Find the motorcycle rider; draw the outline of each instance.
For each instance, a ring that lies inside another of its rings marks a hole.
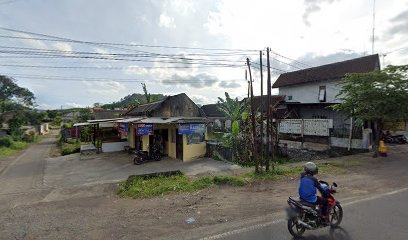
[[[322,218],[324,223],[328,224],[328,219],[327,212],[328,202],[327,198],[321,197],[316,195],[316,189],[318,189],[321,193],[324,196],[329,193],[329,189],[321,185],[317,179],[314,175],[318,174],[318,168],[315,163],[311,162],[307,162],[304,166],[304,171],[301,175],[299,190],[299,195],[302,200],[306,202],[314,204],[318,204],[322,206]]]

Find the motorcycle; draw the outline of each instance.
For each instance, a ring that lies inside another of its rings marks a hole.
[[[146,162],[153,160],[156,161],[160,161],[161,159],[161,155],[160,150],[156,148],[152,148],[151,154],[150,152],[139,150],[133,151],[134,156],[133,161],[135,165],[139,165]]]
[[[397,135],[393,136],[387,135],[389,136],[385,136],[384,141],[387,143],[405,144],[408,143],[408,138],[404,135]]]
[[[288,220],[287,225],[288,229],[290,233],[293,237],[298,238],[302,236],[306,230],[313,230],[324,227],[329,226],[332,228],[339,226],[342,220],[343,216],[343,210],[339,202],[334,197],[336,190],[337,185],[334,181],[330,188],[328,183],[323,181],[319,181],[324,188],[328,188],[329,188],[328,193],[322,194],[322,196],[328,199],[328,207],[327,209],[329,224],[322,220],[321,206],[303,201],[301,199],[294,197],[290,197],[287,201],[289,205],[287,209]]]

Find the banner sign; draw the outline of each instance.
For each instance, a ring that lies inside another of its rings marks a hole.
[[[120,122],[118,131],[123,133],[127,133],[128,131],[128,123],[121,123]]]
[[[153,124],[138,124],[137,127],[137,135],[153,135]]]
[[[189,135],[191,135],[195,133],[199,134],[203,134],[205,131],[205,124],[179,124],[178,127],[178,134],[180,135],[184,134]]]

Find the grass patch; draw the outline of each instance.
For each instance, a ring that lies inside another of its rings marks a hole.
[[[79,153],[80,151],[80,149],[81,143],[77,142],[79,143],[62,143],[61,148],[61,154],[63,155],[67,155],[75,153]]]
[[[279,180],[289,178],[298,177],[304,170],[302,165],[298,166],[280,166],[278,165],[272,170],[268,172],[262,172],[258,174],[256,174],[253,172],[246,174],[246,176],[252,179],[257,180]],[[344,171],[340,166],[329,163],[318,163],[317,165],[319,169],[319,174],[336,173],[341,173]]]
[[[207,188],[213,185],[221,185],[242,186],[246,183],[241,177],[227,176],[207,176],[192,180],[182,174],[179,174],[171,176],[160,176],[147,178],[142,176],[140,177],[134,177],[132,182],[130,184],[125,182],[120,183],[118,195],[122,197],[141,198],[147,198],[170,193],[191,192]]]
[[[10,142],[9,146],[4,146],[0,147],[0,156],[5,157],[9,156],[21,150],[25,149],[31,145],[31,143],[20,141],[10,141]]]
[[[225,185],[238,186],[242,186],[246,183],[242,177],[232,176],[214,176],[213,179],[214,184],[219,185]]]

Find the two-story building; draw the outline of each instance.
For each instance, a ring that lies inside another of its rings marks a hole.
[[[352,121],[346,114],[332,110],[331,106],[340,102],[339,95],[341,88],[340,82],[345,75],[351,73],[365,73],[380,70],[380,63],[378,54],[371,55],[344,61],[281,74],[273,85],[273,88],[279,88],[279,95],[285,95],[285,103],[289,112],[293,112],[297,118],[304,119],[332,119],[333,127],[330,134],[332,137],[347,138],[350,134],[350,129],[352,125]],[[363,131],[361,127],[359,128],[353,128],[353,136],[357,138],[363,138]],[[366,138],[365,143],[359,144],[359,148],[365,148],[369,146]]]

